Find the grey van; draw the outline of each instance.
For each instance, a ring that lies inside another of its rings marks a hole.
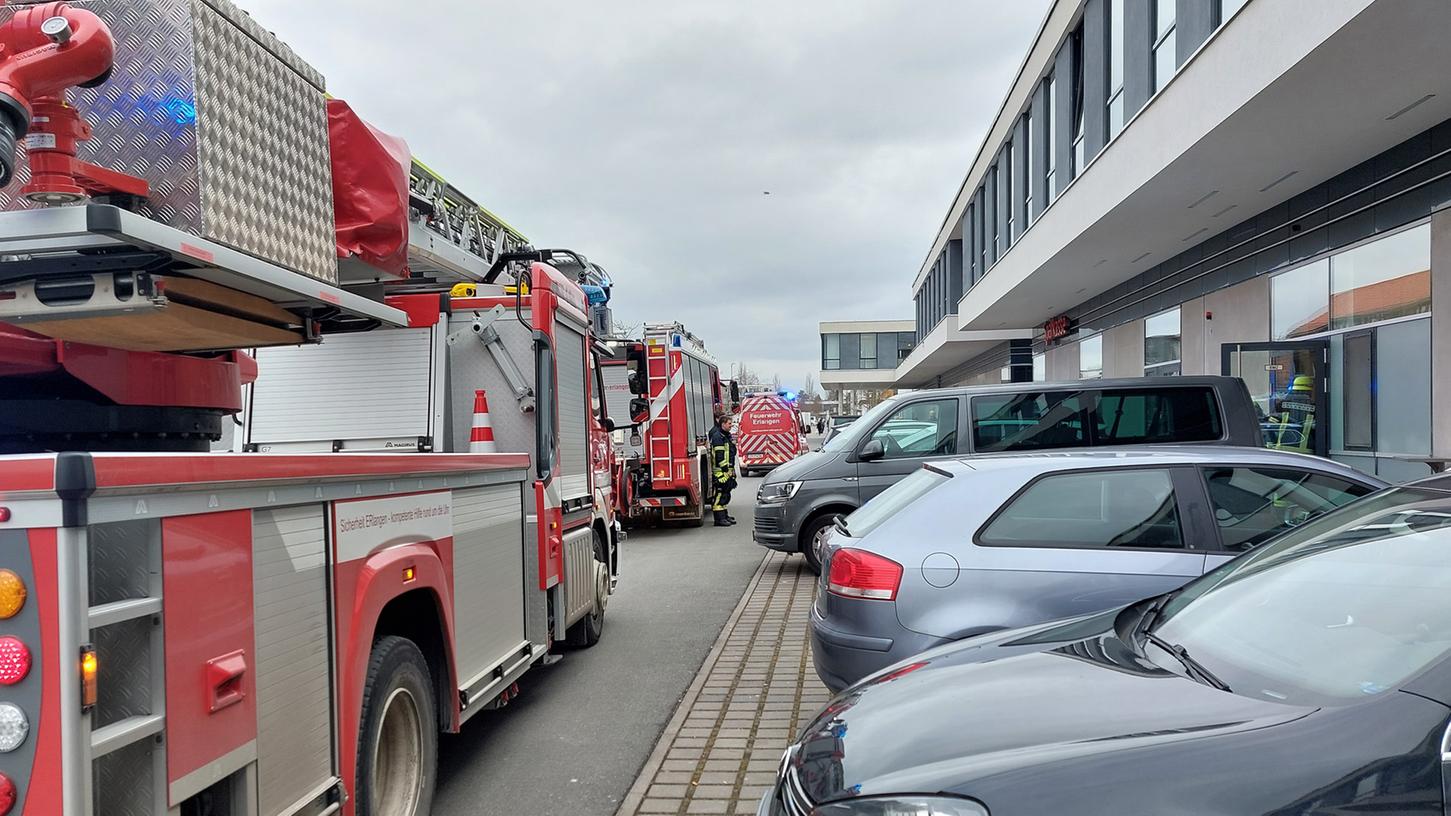
[[[818,545],[837,518],[851,512],[894,483],[932,461],[977,454],[1151,444],[1213,444],[1258,447],[1264,444],[1259,414],[1243,381],[1235,377],[1179,376],[1081,381],[1068,383],[1023,383],[924,390],[899,394],[875,406],[816,451],[779,466],[765,477],[758,491],[753,540],[766,547],[785,552],[802,552],[813,570],[820,572]]]

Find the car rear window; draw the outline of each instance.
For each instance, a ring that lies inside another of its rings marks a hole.
[[[924,495],[951,478],[949,474],[936,469],[924,467],[910,474],[870,500],[864,505],[846,517],[845,522],[848,532],[854,538],[861,538],[874,530],[887,520]]]
[[[1214,441],[1222,438],[1222,424],[1218,402],[1212,387],[1144,388],[1092,391],[1062,390],[979,396],[971,399],[974,449],[977,453],[1161,443]]]

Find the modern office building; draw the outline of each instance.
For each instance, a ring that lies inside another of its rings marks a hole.
[[[1299,445],[1397,480],[1423,474],[1451,459],[1451,47],[1451,4],[1442,0],[1054,0],[913,282],[918,343],[892,374],[898,387],[1041,379],[1058,381],[1120,376],[1230,373],[1244,377],[1266,416],[1267,435],[1293,426]],[[1295,402],[1312,406],[1287,420]]]

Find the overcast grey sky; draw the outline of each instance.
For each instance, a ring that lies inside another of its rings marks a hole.
[[[618,321],[679,320],[702,338],[726,369],[734,361],[796,387],[819,367],[817,324],[820,320],[911,317],[911,282],[1047,6],[1048,0],[628,0],[586,3],[582,0],[238,0],[327,76],[330,90],[379,127],[407,139],[415,154],[540,245],[573,247],[607,268],[616,282],[613,305]]]

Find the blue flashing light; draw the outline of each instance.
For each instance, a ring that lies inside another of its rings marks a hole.
[[[590,305],[602,305],[608,303],[609,299],[609,294],[603,287],[584,283],[581,287],[585,294]]]
[[[683,346],[682,340],[682,336],[678,335],[673,335],[673,346],[679,348]]]

